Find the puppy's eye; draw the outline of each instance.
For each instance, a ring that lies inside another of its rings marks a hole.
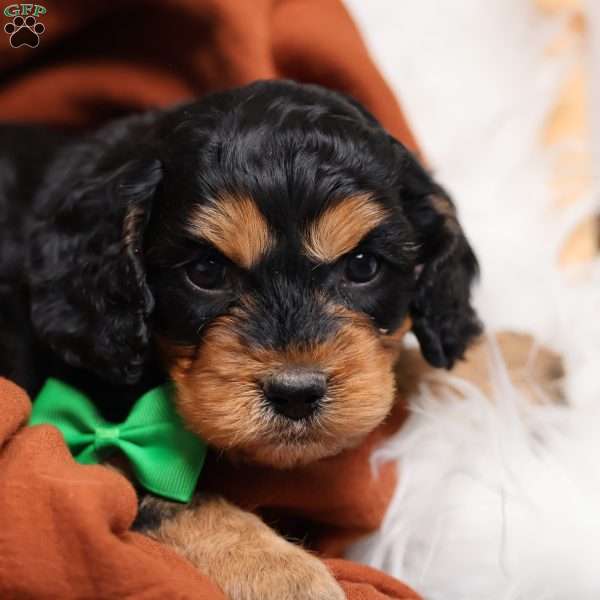
[[[380,268],[380,259],[373,254],[363,252],[359,252],[354,254],[349,255],[346,261],[345,275],[348,280],[355,283],[365,283],[370,281],[375,278]]]
[[[210,257],[206,257],[188,264],[185,269],[188,279],[197,287],[205,289],[216,289],[222,287],[225,282],[225,266],[218,258]]]

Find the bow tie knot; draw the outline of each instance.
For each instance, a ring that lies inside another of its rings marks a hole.
[[[105,446],[107,442],[114,440],[119,438],[120,434],[120,427],[98,427],[95,433],[96,436],[95,445],[98,449],[98,446]]]
[[[111,423],[103,419],[90,399],[80,391],[59,380],[52,379],[47,380],[34,402],[30,423],[34,425],[44,423],[56,426],[61,432],[75,460],[83,464],[93,464],[101,462],[108,452],[118,450],[127,457],[138,482],[145,488],[156,494],[185,503],[191,499],[205,459],[206,445],[184,427],[170,400],[172,389],[169,384],[152,389],[137,400],[124,423]]]

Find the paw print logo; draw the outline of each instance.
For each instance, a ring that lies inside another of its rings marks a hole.
[[[12,21],[6,24],[4,28],[5,32],[10,35],[10,44],[13,48],[17,48],[21,46],[28,46],[35,49],[39,44],[39,36],[43,34],[45,29],[44,25],[38,21],[34,16],[30,15],[25,18],[21,16],[15,16]]]

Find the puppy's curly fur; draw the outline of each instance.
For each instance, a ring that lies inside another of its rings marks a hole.
[[[176,404],[188,427],[215,447],[245,459],[283,468],[322,458],[355,444],[387,417],[394,399],[393,369],[402,332],[411,326],[426,359],[434,366],[450,368],[481,329],[470,301],[470,286],[477,272],[477,261],[462,231],[452,201],[409,152],[354,101],[319,87],[283,81],[267,81],[209,96],[195,103],[119,120],[91,134],[71,137],[25,127],[6,126],[0,133],[0,309],[0,373],[16,380],[34,395],[46,376],[58,376],[88,391],[108,418],[121,419],[141,392],[168,375],[176,383]],[[163,527],[171,541],[176,528]]]

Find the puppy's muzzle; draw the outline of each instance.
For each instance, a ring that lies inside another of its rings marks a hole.
[[[307,418],[317,411],[322,404],[327,391],[327,380],[325,374],[318,370],[301,367],[288,367],[267,377],[263,383],[263,392],[266,400],[274,412],[295,421]]]

